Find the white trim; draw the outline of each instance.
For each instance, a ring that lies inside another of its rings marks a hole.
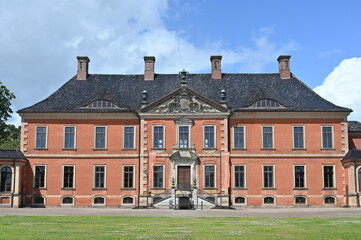
[[[262,125],[261,128],[261,149],[263,150],[276,149],[275,144],[275,135],[274,126],[272,125]],[[264,128],[266,128],[267,127],[271,127],[272,131],[272,147],[270,148],[265,148],[264,145],[264,141],[263,137],[264,133]]]
[[[106,172],[107,174],[106,167],[108,167],[104,164],[94,164],[93,167],[93,189],[106,189],[107,185],[107,176]],[[95,172],[96,167],[104,167],[104,187],[96,187],[95,184],[96,176],[95,178],[96,170]]]
[[[323,204],[327,206],[333,206],[337,205],[337,197],[333,195],[325,195],[323,198]],[[334,199],[334,203],[333,204],[329,204],[327,203],[326,205],[325,200],[327,198],[330,197]]]
[[[123,196],[122,198],[121,205],[129,205],[127,206],[135,205],[135,198],[132,196]],[[124,203],[124,199],[126,198],[132,198],[133,199],[133,203]]]
[[[217,165],[215,164],[207,164],[203,165],[203,188],[217,188]],[[212,187],[207,187],[205,186],[206,178],[206,174],[205,167],[207,166],[213,166],[214,168],[214,186]]]
[[[98,125],[94,126],[94,148],[92,149],[97,150],[106,150],[107,148],[107,140],[108,136],[107,131],[107,129],[108,131],[107,126],[101,125]],[[105,128],[105,134],[104,138],[105,138],[104,148],[97,148],[96,145],[96,129],[99,128],[103,128],[101,127]]]
[[[122,145],[123,149],[136,149],[136,126],[134,125],[124,125],[123,128],[123,134],[122,139],[123,143]],[[131,148],[125,147],[125,128],[133,128],[133,147]]]
[[[243,206],[247,205],[247,197],[242,195],[243,196],[235,196],[233,199],[233,205],[239,206]],[[244,198],[245,202],[243,203],[236,203],[236,198],[240,198],[240,197]]]
[[[122,188],[127,189],[131,189],[136,188],[136,180],[135,165],[129,164],[124,164],[126,165],[122,165]],[[125,187],[124,184],[125,183],[124,178],[125,172],[124,168],[126,167],[133,167],[133,180],[132,187]]]
[[[272,189],[276,188],[276,166],[273,164],[266,164],[262,165],[262,188],[268,189]],[[267,166],[272,166],[272,171],[273,175],[272,173],[273,179],[273,186],[271,187],[265,187],[264,184],[265,183],[264,180],[264,167],[266,167]]]
[[[333,189],[334,187],[336,190],[336,170],[335,165],[329,164],[325,164],[323,165],[322,166],[322,184],[323,188],[327,188],[325,189],[329,188]],[[324,173],[325,175],[324,171],[324,167],[327,167],[325,166],[329,166],[333,167],[333,187],[325,187],[325,183],[324,178],[325,177]]]
[[[72,150],[77,148],[77,129],[75,125],[64,125],[63,128],[63,149],[66,150],[70,149]],[[74,147],[72,148],[66,148],[65,144],[66,138],[66,134],[65,129],[68,127],[73,127],[74,129]]]
[[[262,201],[262,205],[269,206],[277,205],[276,202],[277,198],[275,196],[269,195],[267,195],[263,197]],[[269,197],[274,199],[274,203],[273,204],[269,203],[265,203],[264,200],[265,202],[265,198],[269,198]]]
[[[74,206],[75,204],[75,197],[70,195],[65,195],[61,197],[61,201],[60,202],[61,206]],[[73,199],[73,200],[71,204],[67,203],[63,203],[63,199],[65,198],[69,198],[68,197]]]
[[[217,137],[216,131],[217,129],[215,124],[207,124],[203,125],[203,148],[206,149],[216,149],[217,147],[217,143],[216,138],[217,140],[216,136]],[[213,127],[213,132],[214,136],[213,137],[213,147],[206,147],[205,144],[205,127]]]
[[[283,112],[278,111],[270,112],[256,112],[252,111],[246,112],[247,111],[243,111],[239,112],[233,112],[231,116],[230,115],[230,119],[341,119],[346,119],[346,117],[351,113],[349,112],[305,112],[307,111],[299,112],[289,112],[291,111]]]
[[[35,135],[34,133],[35,137],[34,135],[35,140],[34,145],[34,149],[48,149],[48,126],[46,125],[36,125],[35,128]],[[45,147],[37,147],[37,129],[40,127],[45,127]]]
[[[232,184],[233,188],[247,188],[247,173],[246,169],[247,169],[245,164],[234,164],[232,167]],[[237,166],[243,166],[244,168],[244,186],[242,187],[236,187],[235,184],[235,172],[236,174],[235,167]]]
[[[36,167],[39,166],[43,166],[45,167],[44,172],[44,187],[41,187],[35,189],[42,189],[43,189],[47,187],[47,165],[45,164],[34,164],[33,169],[34,169],[33,172],[34,170],[33,185],[34,190],[35,188],[35,184],[36,172]]]
[[[107,200],[106,196],[100,195],[95,195],[92,199],[92,206],[106,206],[106,202]],[[102,204],[95,204],[94,202],[95,198],[103,198],[104,199],[104,203]]]
[[[292,148],[296,150],[300,150],[307,149],[306,145],[306,141],[304,140],[306,140],[305,127],[304,125],[293,125],[292,128]],[[295,133],[294,131],[295,127],[301,127],[303,132],[302,131],[303,136],[302,143],[303,141],[303,146],[302,148],[298,147],[295,147]]]
[[[152,188],[165,188],[165,178],[166,180],[165,176],[166,172],[165,169],[165,165],[163,164],[155,164],[153,165],[152,174]],[[154,178],[154,167],[159,167],[159,166],[163,167],[163,173],[162,171],[163,177],[162,186],[158,187],[155,187],[154,184],[155,183]]]
[[[320,126],[321,128],[321,149],[324,150],[333,149],[335,148],[334,137],[335,133],[334,135],[334,126],[332,125],[322,125]],[[323,128],[326,127],[331,127],[331,131],[332,137],[331,135],[332,141],[332,146],[329,148],[325,148],[323,145]]]
[[[1,166],[0,169],[0,179],[1,181],[1,176],[2,172],[1,170],[5,167],[7,167],[11,169],[11,184],[10,186],[11,190],[9,191],[0,191],[0,193],[11,193],[13,190],[14,185],[13,185],[15,182],[15,178],[14,173],[15,169],[10,165],[5,164]],[[1,182],[0,183],[1,185]]]
[[[152,126],[152,147],[155,149],[166,149],[166,145],[165,138],[166,140],[165,133],[166,126],[162,124],[156,124]],[[163,129],[163,135],[162,142],[163,146],[161,147],[155,147],[154,144],[154,132],[155,134],[154,128],[156,127],[162,127]]]
[[[75,189],[76,187],[75,188],[76,184],[75,186],[76,180],[75,182],[76,170],[76,166],[71,164],[64,164],[66,165],[62,165],[62,180],[61,178],[62,184],[62,189]],[[64,167],[73,167],[73,187],[64,187]]]
[[[233,127],[232,125],[231,132],[232,149],[233,150],[240,150],[247,149],[246,140],[246,126],[244,125],[234,125]],[[240,128],[242,127],[243,129],[243,148],[236,148],[235,145],[235,133],[234,129],[235,127]]]
[[[294,164],[293,167],[293,185],[295,189],[303,188],[307,188],[307,165],[305,164]],[[301,166],[304,167],[304,187],[296,187],[295,169],[297,166]]]
[[[188,147],[186,148],[190,148],[192,147],[191,138],[192,140],[191,135],[191,125],[183,124],[179,125],[175,125],[177,126],[176,129],[176,145],[178,148],[182,148],[180,147],[180,143],[179,139],[180,135],[179,132],[180,132],[179,128],[182,127],[187,127],[188,129]]]
[[[308,205],[308,198],[304,195],[296,195],[294,198],[294,205],[300,206],[304,206]],[[296,203],[296,198],[300,198],[301,197],[305,199],[305,203],[304,204],[302,203]]]

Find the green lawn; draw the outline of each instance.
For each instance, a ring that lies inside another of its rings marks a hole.
[[[38,216],[4,216],[0,218],[0,239],[205,239],[209,240],[214,239],[220,240],[231,239],[361,239],[361,218],[178,218],[124,217],[60,217]]]

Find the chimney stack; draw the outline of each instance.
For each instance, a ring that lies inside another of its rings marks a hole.
[[[282,55],[278,57],[277,60],[279,63],[279,72],[281,79],[289,79],[291,78],[290,65],[290,55]]]
[[[144,80],[154,80],[154,75],[155,61],[155,57],[153,56],[145,56],[144,59],[145,66],[144,73]]]
[[[221,64],[222,56],[218,55],[216,56],[212,56],[210,57],[212,73],[212,79],[222,79]]]
[[[86,56],[77,56],[78,62],[77,76],[77,80],[86,80],[88,77],[88,70],[90,59]]]

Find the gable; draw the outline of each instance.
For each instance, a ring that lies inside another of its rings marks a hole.
[[[217,113],[228,112],[227,108],[221,105],[206,98],[184,86],[171,93],[148,105],[141,109],[140,112],[144,113],[165,114],[185,114],[208,113]]]

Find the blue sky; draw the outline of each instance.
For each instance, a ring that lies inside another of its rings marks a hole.
[[[55,91],[76,73],[76,56],[85,55],[90,57],[90,73],[143,73],[143,55],[153,55],[157,58],[156,73],[174,73],[184,68],[192,73],[199,72],[205,73],[210,71],[209,55],[223,55],[222,71],[235,73],[240,72],[278,72],[276,58],[282,54],[291,54],[291,71],[304,82],[325,98],[339,105],[351,108],[355,110],[350,119],[361,120],[361,13],[361,1],[306,1],[256,0],[250,1],[220,0],[121,0],[83,0],[73,1],[69,0],[55,1],[33,0],[30,5],[28,1],[22,0],[14,1],[0,0],[1,7],[0,12],[0,80],[14,92],[17,97],[12,106],[15,111],[41,101]],[[16,114],[10,122],[18,124],[20,119]]]

